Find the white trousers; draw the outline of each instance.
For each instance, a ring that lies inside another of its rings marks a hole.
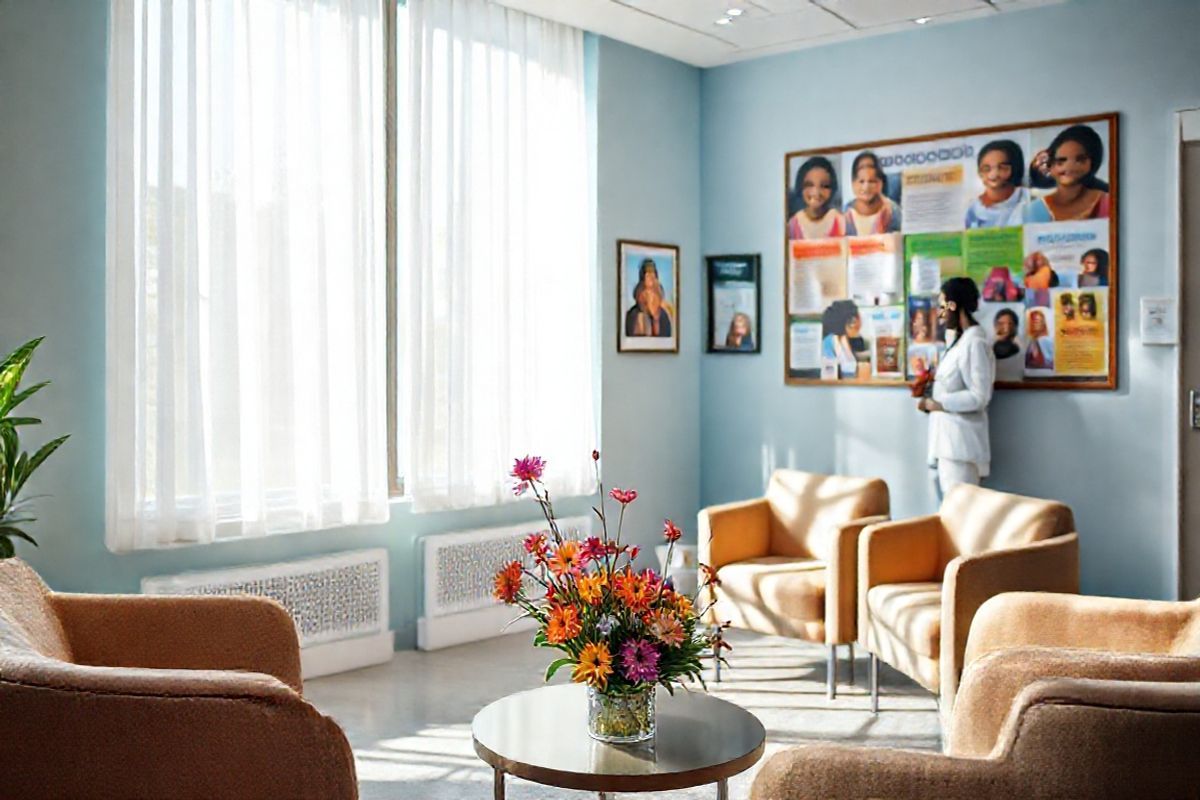
[[[937,458],[936,481],[940,499],[955,485],[962,483],[968,483],[974,485],[979,485],[981,480],[978,465],[972,462],[961,461],[944,458]]]

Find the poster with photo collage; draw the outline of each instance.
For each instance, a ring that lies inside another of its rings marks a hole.
[[[972,279],[980,290],[981,302],[976,317],[994,347],[997,387],[1112,388],[1116,387],[1117,253],[1117,114],[1107,114],[790,153],[785,158],[785,380],[793,384],[903,385],[939,361],[949,342],[937,314],[941,283],[956,275]]]

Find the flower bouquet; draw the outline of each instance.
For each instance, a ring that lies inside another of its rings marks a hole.
[[[723,626],[706,626],[696,608],[698,596],[716,582],[713,571],[701,565],[704,578],[694,597],[682,594],[652,569],[637,571],[633,565],[640,547],[621,544],[624,512],[637,499],[637,491],[614,488],[607,495],[619,505],[615,534],[610,536],[603,484],[599,475],[599,452],[592,451],[599,485],[599,505],[594,508],[603,534],[580,540],[563,535],[558,525],[549,494],[541,479],[546,463],[536,456],[516,460],[512,473],[515,494],[532,493],[548,522],[548,531],[531,534],[525,538],[526,563],[515,560],[504,565],[494,578],[494,593],[498,600],[519,607],[539,624],[534,644],[559,650],[563,654],[548,666],[544,679],[549,680],[560,668],[571,666],[572,681],[588,685],[589,734],[602,741],[622,743],[642,741],[654,735],[654,688],[660,684],[673,694],[674,687],[692,679],[704,686],[700,655],[710,648],[718,655],[728,644],[722,639]],[[671,549],[683,533],[669,518],[663,525],[663,535]]]

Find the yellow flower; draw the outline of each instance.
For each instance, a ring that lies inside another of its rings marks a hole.
[[[602,597],[602,588],[604,585],[604,577],[598,574],[592,575],[585,575],[579,578],[576,583],[577,588],[580,598],[585,602],[594,605],[600,602]]]
[[[546,631],[546,640],[552,644],[560,644],[579,635],[582,629],[578,611],[573,606],[560,606],[556,605],[551,608],[551,612]]]
[[[693,604],[689,597],[681,593],[675,593],[672,599],[676,612],[682,617],[686,618],[693,614]]]
[[[572,676],[572,682],[582,683],[586,682],[596,689],[605,689],[608,677],[612,672],[611,662],[612,658],[605,643],[596,644],[590,643],[584,647],[574,668]]]

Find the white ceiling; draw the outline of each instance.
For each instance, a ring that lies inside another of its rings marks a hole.
[[[767,55],[918,27],[912,20],[928,16],[928,26],[1057,3],[1065,0],[493,0],[501,5],[607,36],[700,67],[710,67]],[[715,23],[731,8],[740,8],[744,13],[725,26]]]

